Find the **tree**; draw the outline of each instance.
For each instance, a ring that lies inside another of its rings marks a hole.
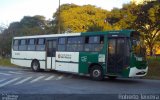
[[[95,31],[100,31],[105,30],[110,28],[110,24],[109,27],[104,23],[104,21],[106,17],[109,13],[109,12],[100,8],[94,7],[96,6],[89,5],[79,6],[72,4],[68,4],[66,5],[62,5],[61,8],[60,17],[58,17],[58,11],[54,14],[54,18],[57,23],[58,21],[59,19],[57,18],[62,18],[60,19],[61,23],[61,33],[68,32],[78,32]],[[55,25],[55,29],[57,29],[57,24]]]
[[[52,23],[53,25],[52,26],[54,34],[57,34],[58,32],[59,24],[60,26],[60,33],[64,33],[65,31],[70,31],[68,29],[66,30],[64,28],[64,24],[62,20],[62,19],[61,15],[62,17],[62,12],[65,11],[70,10],[68,9],[79,7],[78,5],[72,4],[64,4],[60,6],[60,11],[58,7],[57,11],[53,14],[53,19]]]
[[[30,16],[26,16],[19,22],[14,22],[10,24],[8,28],[4,30],[0,36],[0,51],[2,55],[2,51],[4,55],[6,55],[10,54],[11,49],[11,45],[13,36],[20,36],[33,35],[37,34],[35,35],[42,34],[48,34],[48,32],[52,32],[50,30],[51,24],[50,26],[50,21],[45,20],[45,17],[38,15],[31,17]]]
[[[1,24],[0,27],[0,35],[7,27],[7,25],[3,24]]]
[[[160,36],[160,6],[159,1],[151,1],[153,2],[148,2],[142,5],[140,9],[140,11],[137,16],[138,16],[135,22],[134,27],[134,28],[142,33],[142,37],[149,49],[150,53],[150,55],[153,55],[153,49],[157,41]]]
[[[128,4],[124,4],[122,9],[113,9],[110,16],[106,18],[108,22],[109,23],[111,24],[113,29],[134,29],[141,32],[141,35],[143,40],[146,44],[149,49],[151,55],[154,53],[152,52],[157,41],[160,36],[160,4],[158,0],[157,1],[147,2],[141,5],[137,5],[133,3]]]
[[[110,12],[110,17],[109,15],[106,19],[106,23],[107,21],[111,26],[112,24],[112,29],[115,30],[128,29],[132,29],[132,24],[133,26],[135,19],[136,21],[138,10],[139,12],[139,6],[133,3],[129,3],[131,4],[124,4],[122,8],[121,9],[115,8]]]

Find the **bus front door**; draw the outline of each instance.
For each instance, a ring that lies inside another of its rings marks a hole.
[[[126,51],[125,44],[126,46],[125,38],[115,38],[111,37],[113,38],[108,38],[108,55],[107,68],[107,72],[110,74],[114,74],[118,75],[116,74],[121,74],[122,71],[125,64],[127,57],[126,59],[126,54],[124,53],[128,53]]]
[[[55,69],[55,60],[56,50],[57,40],[48,40],[47,43],[47,50],[46,48],[47,52],[47,58],[46,69]]]

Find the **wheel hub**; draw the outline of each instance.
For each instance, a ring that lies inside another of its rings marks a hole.
[[[99,70],[94,70],[93,73],[94,78],[95,77],[99,77],[101,73]]]
[[[38,64],[34,63],[33,66],[34,70],[37,70],[38,68]]]

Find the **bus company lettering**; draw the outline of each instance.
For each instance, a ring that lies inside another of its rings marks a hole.
[[[71,59],[71,55],[69,54],[58,54],[58,58],[60,58]]]
[[[20,53],[15,53],[15,55],[20,55]]]

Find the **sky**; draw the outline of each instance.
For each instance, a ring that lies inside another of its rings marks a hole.
[[[59,0],[0,0],[0,25],[5,24],[3,25],[8,25],[12,22],[19,21],[25,16],[43,15],[47,19],[52,19],[53,14],[56,10],[57,9],[59,4]],[[73,3],[79,5],[85,5],[89,4],[94,5],[103,9],[110,10],[114,8],[114,7],[119,8],[121,8],[124,3],[128,3],[131,1],[129,0],[60,0],[60,4],[71,3]]]

